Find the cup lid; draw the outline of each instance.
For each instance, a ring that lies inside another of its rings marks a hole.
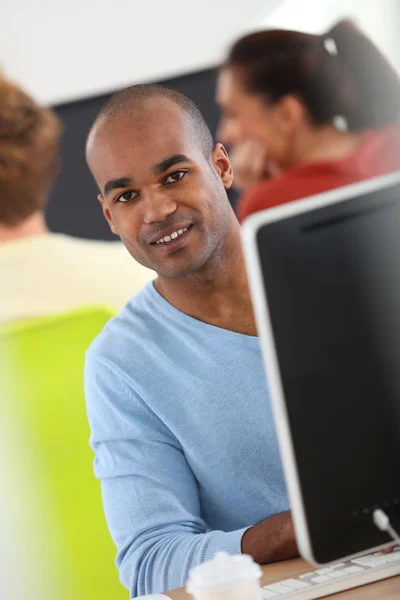
[[[244,554],[230,555],[224,552],[218,552],[214,558],[195,567],[189,572],[189,577],[187,582],[186,589],[190,594],[194,594],[208,590],[229,587],[244,581],[253,579],[257,579],[261,577],[261,569],[258,564],[253,561],[252,557]]]

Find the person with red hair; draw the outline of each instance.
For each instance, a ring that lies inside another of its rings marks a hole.
[[[0,74],[0,278],[2,289],[0,296],[0,326],[6,323],[44,316],[93,305],[105,305],[118,310],[153,277],[153,272],[133,261],[121,243],[78,238],[73,236],[50,231],[46,221],[46,211],[52,189],[60,167],[60,149],[62,125],[54,110],[40,105],[19,86]],[[78,221],[82,216],[78,214],[74,216]],[[82,198],[82,207],[87,199]]]

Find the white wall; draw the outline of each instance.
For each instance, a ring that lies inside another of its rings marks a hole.
[[[288,29],[296,29],[311,33],[323,33],[338,20],[344,17],[354,18],[360,26],[374,41],[400,71],[400,0],[284,0],[275,11],[269,12],[260,20],[260,24],[270,27],[280,27]]]
[[[251,24],[258,22],[261,14],[270,6],[276,6],[276,0],[158,0],[4,0],[7,5],[0,21],[0,66],[7,75],[14,78],[43,103],[58,103],[107,92],[132,83],[156,80],[215,65],[223,54],[229,42]]]
[[[218,64],[230,43],[239,35],[251,29],[264,25],[300,29],[312,32],[321,32],[342,16],[354,16],[400,69],[399,30],[400,20],[393,17],[400,12],[400,0],[3,0],[7,4],[0,21],[0,68],[9,76],[15,79],[41,102],[51,104],[69,101],[108,92],[132,83],[151,81],[179,75]]]

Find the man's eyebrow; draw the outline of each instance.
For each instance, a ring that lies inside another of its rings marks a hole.
[[[188,163],[193,164],[193,161],[185,155],[181,154],[175,154],[163,160],[159,163],[153,166],[152,170],[155,175],[160,175],[166,171],[171,167],[177,164],[184,163]],[[105,184],[104,189],[104,194],[105,196],[110,192],[115,189],[125,188],[134,185],[134,180],[130,178],[121,177],[116,179],[110,180]]]
[[[193,161],[185,155],[181,154],[175,154],[163,160],[159,163],[153,166],[152,170],[155,175],[160,175],[166,171],[171,167],[177,164],[184,163],[188,163],[193,164]]]
[[[119,178],[111,180],[110,180],[105,184],[104,189],[104,194],[105,196],[111,191],[115,189],[125,188],[129,186],[134,185],[134,181],[132,179],[128,178]]]

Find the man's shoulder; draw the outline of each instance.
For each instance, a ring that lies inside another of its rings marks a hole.
[[[128,356],[132,356],[132,352],[138,352],[146,341],[152,334],[154,327],[154,318],[151,301],[153,289],[153,283],[149,282],[129,300],[118,314],[110,319],[98,336],[94,339],[87,353],[88,356],[112,360],[113,361],[124,362]]]

